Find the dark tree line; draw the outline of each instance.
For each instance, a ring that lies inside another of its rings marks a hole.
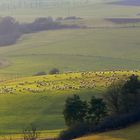
[[[21,35],[19,23],[15,21],[15,19],[11,17],[4,17],[6,18],[2,18],[0,22],[0,46],[11,45],[9,44],[14,44],[16,41]]]
[[[16,43],[20,36],[24,34],[37,32],[47,30],[53,30],[67,28],[78,28],[78,26],[74,25],[66,25],[62,24],[58,21],[53,19],[54,18],[49,17],[45,18],[39,18],[35,19],[32,23],[21,23],[17,22],[14,18],[10,17],[2,17],[0,21],[0,46],[4,46],[9,45]]]
[[[109,112],[113,114],[120,114],[129,113],[140,108],[140,82],[138,78],[138,76],[132,75],[125,81],[120,81],[116,83],[114,83],[108,88],[107,92],[104,97],[105,97],[106,102],[108,106]]]
[[[97,98],[93,96],[90,100],[89,102],[81,100],[79,96],[77,95],[72,96],[74,97],[69,97],[66,101],[65,107],[64,110],[64,115],[65,121],[68,127],[68,130],[64,131],[60,134],[60,140],[70,140],[83,135],[91,133],[104,132],[104,131],[118,129],[126,127],[129,125],[137,122],[140,121],[140,84],[139,77],[134,75],[133,75],[124,80],[114,83],[109,87],[103,97],[104,98]]]
[[[98,124],[102,119],[103,118],[107,115],[107,108],[105,103],[102,98],[97,98],[93,96],[89,102],[85,101],[82,101],[78,95],[74,95],[74,96],[67,99],[66,102],[64,112],[63,112],[66,123],[68,127],[70,127],[76,124],[83,123],[93,123]]]

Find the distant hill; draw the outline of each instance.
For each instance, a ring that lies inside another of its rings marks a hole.
[[[140,6],[140,0],[118,0],[120,1],[112,2],[110,3],[112,4],[124,5],[129,6]]]

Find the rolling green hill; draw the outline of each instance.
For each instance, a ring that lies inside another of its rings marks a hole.
[[[39,17],[46,17],[50,16],[56,18],[73,16],[80,17],[83,19],[75,20],[69,20],[61,21],[65,24],[74,24],[82,26],[86,28],[74,29],[53,30],[24,35],[18,40],[16,44],[4,47],[0,47],[0,128],[0,140],[6,139],[2,136],[5,135],[11,134],[14,139],[21,137],[22,130],[31,124],[34,124],[41,132],[42,138],[46,137],[57,136],[61,130],[66,127],[64,121],[62,113],[64,105],[65,99],[73,94],[79,94],[81,98],[89,100],[88,99],[93,95],[101,96],[101,93],[105,91],[106,87],[110,85],[113,81],[125,78],[129,75],[134,74],[140,75],[140,42],[139,38],[140,34],[140,22],[135,22],[133,21],[140,18],[140,7],[135,5],[116,4],[111,2],[117,2],[120,0],[57,0],[53,1],[47,0],[42,5],[33,0],[25,0],[21,2],[21,0],[0,0],[0,16],[10,16],[14,17],[21,22],[30,22]],[[123,130],[110,132],[83,138],[81,140],[87,139],[98,140],[130,140],[134,139],[139,140],[139,124],[138,124]],[[39,72],[44,71],[48,73],[53,68],[58,68],[63,74],[58,75],[32,76]],[[132,22],[121,23],[113,22],[114,19],[108,20],[108,18],[113,18],[132,21]]]
[[[26,35],[24,36],[14,45],[6,47],[1,47],[0,50],[1,59],[4,59],[9,62],[9,66],[4,68],[0,69],[0,75],[16,77],[26,76],[30,76],[40,71],[44,71],[48,72],[51,69],[55,67],[59,69],[63,72],[68,71],[92,71],[105,70],[128,69],[140,69],[140,55],[139,57],[140,51],[140,45],[139,39],[140,33],[138,29],[127,28],[121,29],[87,29],[69,30],[65,30],[49,31]]]
[[[79,94],[81,98],[89,100],[88,99],[93,95],[101,96],[103,91],[114,81],[125,78],[132,74],[140,75],[140,71],[108,71],[104,72],[93,72],[73,73],[69,73],[57,75],[51,75],[35,77],[30,77],[15,79],[1,82],[0,87],[0,112],[1,110],[0,117],[0,134],[21,133],[23,129],[33,123],[40,131],[47,130],[57,130],[64,129],[65,127],[64,121],[62,113],[65,101],[65,99],[73,94]]]
[[[51,2],[47,0],[44,2],[46,3],[45,8],[36,7],[31,7],[31,2],[37,2],[35,1],[25,1],[25,6],[17,0],[7,1],[8,2],[2,1],[0,3],[0,7],[4,4],[3,8],[4,9],[0,8],[0,15],[5,16],[9,15],[14,17],[23,22],[28,22],[35,19],[37,17],[49,16],[56,17],[60,17],[75,16],[83,18],[82,20],[62,21],[66,24],[75,24],[89,27],[84,29],[70,30],[60,30],[46,31],[32,34],[28,34],[21,37],[15,45],[4,47],[0,47],[0,73],[1,79],[8,79],[18,77],[31,76],[38,72],[43,71],[47,72],[51,69],[55,67],[59,69],[63,72],[70,71],[96,71],[101,70],[136,69],[140,69],[140,55],[139,57],[140,49],[140,45],[139,38],[140,34],[139,30],[140,22],[136,23],[117,24],[105,18],[132,18],[131,21],[134,18],[139,18],[139,6],[134,6],[111,4],[111,3],[119,0],[83,0],[63,1],[65,0],[58,1],[58,0]],[[9,4],[9,8],[5,6]],[[11,7],[16,6],[13,8]]]

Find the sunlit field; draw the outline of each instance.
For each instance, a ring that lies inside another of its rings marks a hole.
[[[34,124],[40,133],[40,137],[41,139],[56,137],[66,128],[63,115],[64,104],[66,99],[74,94],[78,94],[83,99],[88,101],[93,95],[100,97],[113,82],[124,79],[133,74],[140,76],[140,21],[140,2],[136,0],[132,1],[107,0],[28,0],[0,0],[0,17],[10,16],[12,17],[21,24],[32,22],[37,18],[46,17],[44,18],[51,17],[56,20],[63,19],[58,22],[63,25],[76,25],[78,28],[51,29],[28,33],[23,33],[13,45],[4,46],[0,46],[0,140],[19,139],[23,138],[23,130],[30,125]],[[140,125],[136,124],[125,129],[87,136],[77,139],[80,140],[139,140],[139,135]],[[57,68],[61,74],[51,75],[49,73],[53,68]],[[41,72],[45,72],[47,75],[35,76],[35,75]],[[70,17],[72,19],[66,19]]]
[[[0,125],[1,134],[19,133],[30,124],[35,124],[39,131],[46,130],[58,130],[66,128],[64,121],[62,112],[64,107],[65,99],[70,96],[74,94],[79,94],[81,98],[88,100],[92,95],[101,96],[105,90],[112,82],[117,80],[126,78],[132,74],[136,74],[139,75],[140,73],[139,71],[111,71],[109,72],[95,72],[75,73],[71,73],[56,75],[30,77],[18,79],[6,81],[1,82],[0,89],[1,94],[0,103],[0,108],[1,112],[0,117],[1,120]]]

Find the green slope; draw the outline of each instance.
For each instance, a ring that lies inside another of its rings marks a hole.
[[[0,87],[0,93],[1,91],[0,98],[0,134],[21,133],[23,129],[32,123],[36,125],[39,130],[49,130],[64,129],[65,127],[64,121],[62,113],[64,107],[65,99],[73,94],[79,94],[81,98],[89,100],[88,99],[93,95],[101,96],[101,94],[107,86],[109,86],[114,80],[121,79],[130,75],[135,74],[140,75],[140,71],[134,72],[136,71],[117,71],[113,72],[96,72],[84,73],[72,73],[48,76],[34,77],[28,77],[1,82]]]
[[[44,71],[48,72],[52,68],[56,67],[63,71],[88,71],[110,69],[140,69],[140,44],[139,39],[140,33],[138,29],[134,29],[128,28],[124,29],[92,29],[66,30],[62,30],[42,32],[34,34],[24,35],[18,42],[18,43],[12,46],[4,47],[0,47],[0,54],[2,59],[6,59],[11,65],[5,68],[0,69],[0,74],[15,76],[23,76],[32,75],[40,71]]]
[[[24,129],[31,124],[34,124],[37,128],[39,130],[52,130],[61,129],[65,128],[64,120],[63,117],[62,112],[65,100],[69,95],[70,97],[70,93],[62,94],[57,94],[49,92],[50,93],[45,92],[47,93],[42,93],[35,95],[32,94],[28,95],[27,94],[23,95],[1,95],[0,98],[0,112],[1,110],[0,117],[1,121],[0,122],[0,134],[18,133],[22,133],[23,129]],[[79,94],[85,99],[90,97],[94,93],[88,93],[90,94],[82,93],[84,94]]]

